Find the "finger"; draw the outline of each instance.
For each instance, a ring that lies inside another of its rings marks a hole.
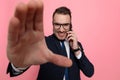
[[[71,37],[67,39],[69,42],[72,41],[74,41],[74,39],[75,38]]]
[[[74,34],[68,34],[66,39],[68,39],[74,36],[72,35]]]
[[[35,11],[37,7],[36,5],[36,1],[32,0],[28,3],[28,10],[26,20],[26,30],[33,30],[34,26],[33,28],[34,24],[34,21]]]
[[[66,32],[69,34],[73,34],[75,32],[71,31]]]
[[[67,37],[68,38],[74,35],[72,34],[68,34]]]
[[[41,32],[43,32],[43,2],[40,0],[36,0],[37,4],[37,8],[35,18],[35,30],[37,30]]]
[[[66,57],[60,55],[54,54],[53,53],[50,59],[49,57],[49,62],[50,62],[59,66],[66,67],[70,67],[72,65],[72,61]]]
[[[20,27],[21,33],[22,35],[25,31],[25,24],[27,12],[27,5],[26,5],[23,3],[19,3],[16,8],[15,13],[15,17],[18,18],[21,24],[20,23],[21,29]]]
[[[20,25],[20,22],[17,18],[13,17],[10,21],[9,25],[8,34],[8,42],[10,46],[14,46],[18,41],[19,33],[20,27],[19,23]]]

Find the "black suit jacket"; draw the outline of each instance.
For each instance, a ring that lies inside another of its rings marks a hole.
[[[94,67],[90,61],[88,60],[83,51],[83,50],[82,46],[80,42],[78,42],[80,47],[82,51],[82,57],[79,59],[76,58],[71,48],[70,49],[70,59],[72,60],[73,64],[72,66],[68,68],[69,79],[72,80],[81,80],[80,77],[80,69],[86,76],[91,77],[94,73]],[[65,69],[64,67],[60,67],[51,63],[48,63],[40,65],[40,68],[37,80],[63,80],[64,73]],[[60,42],[55,36],[54,34],[52,35],[51,35],[45,38],[48,48],[56,54],[63,55],[61,51]],[[10,64],[8,67],[8,68],[7,72],[9,73],[10,71],[11,76],[17,76],[13,74],[13,71]]]

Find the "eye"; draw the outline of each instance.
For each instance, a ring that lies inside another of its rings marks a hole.
[[[54,24],[55,26],[59,26],[61,24],[55,23]]]
[[[69,26],[68,22],[67,24],[63,24],[63,26]]]

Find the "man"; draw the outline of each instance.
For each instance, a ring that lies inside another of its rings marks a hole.
[[[94,68],[92,64],[87,58],[84,53],[81,43],[77,41],[77,37],[73,31],[72,30],[72,25],[71,18],[72,20],[71,12],[68,8],[64,7],[61,7],[57,8],[53,14],[53,34],[49,36],[44,38],[43,25],[43,21],[42,16],[43,18],[43,5],[41,1],[39,0],[33,1],[31,0],[28,4],[24,4],[22,3],[18,5],[15,12],[15,16],[11,19],[9,29],[8,42],[8,46],[7,50],[8,58],[10,61],[7,72],[9,73],[10,71],[10,76],[15,76],[19,75],[29,68],[32,65],[36,65],[40,64],[40,69],[37,80],[81,80],[80,77],[80,69],[86,76],[91,77],[94,73]],[[65,56],[67,57],[62,57]]]

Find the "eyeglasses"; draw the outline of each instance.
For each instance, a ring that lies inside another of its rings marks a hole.
[[[65,30],[68,30],[69,29],[71,24],[69,23],[59,24],[61,23],[53,23],[53,25],[54,25],[56,29],[60,29],[61,25]]]

